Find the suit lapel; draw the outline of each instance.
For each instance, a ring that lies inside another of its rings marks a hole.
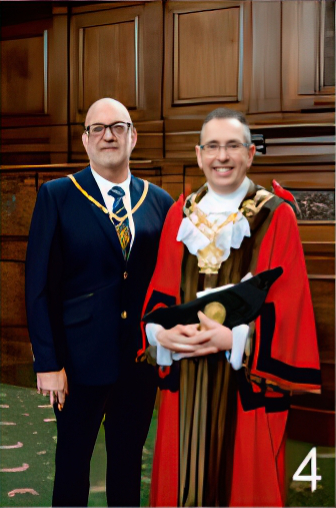
[[[74,175],[77,181],[85,191],[101,204],[105,207],[105,203],[101,193],[97,184],[92,174],[90,166],[87,166],[86,168],[79,172]]]
[[[131,204],[132,210],[139,201],[142,195],[144,187],[144,182],[141,180],[131,175],[130,190]],[[134,218],[136,215],[135,213]]]
[[[132,175],[130,185],[130,192],[131,204],[132,210],[139,201],[143,193],[144,187],[144,182],[140,179],[137,178]],[[134,252],[135,245],[137,238],[137,230],[139,233],[139,227],[141,219],[141,214],[137,212],[141,209],[139,209],[133,214],[133,218],[135,233],[135,235],[131,251],[130,252],[130,258]],[[142,219],[143,221],[143,216]]]
[[[117,254],[123,262],[124,260],[118,236],[115,229],[108,215],[103,212],[99,207],[87,200],[88,204],[91,208],[92,212],[108,239],[112,244]],[[91,196],[103,206],[105,207],[105,202],[97,184],[92,174],[90,166],[89,166],[74,175],[79,185]]]

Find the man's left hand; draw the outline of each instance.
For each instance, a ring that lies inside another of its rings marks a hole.
[[[213,320],[207,317],[203,312],[199,311],[198,313],[198,317],[200,321],[200,329],[198,337],[201,338],[201,335],[204,340],[208,339],[209,340],[203,344],[205,345],[193,353],[188,353],[183,356],[188,357],[205,356],[211,354],[217,353],[224,350],[230,350],[232,347],[232,331],[228,328]]]
[[[48,372],[37,373],[37,387],[38,393],[41,393],[45,396],[49,395],[50,399],[50,404],[58,403],[58,409],[62,410],[68,390],[68,385],[66,373],[63,367],[62,371]]]

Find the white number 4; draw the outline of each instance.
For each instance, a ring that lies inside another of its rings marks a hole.
[[[293,481],[311,481],[311,491],[314,492],[317,487],[317,480],[321,480],[323,477],[316,475],[317,470],[316,451],[316,447],[313,447],[300,465],[296,471],[293,476]],[[311,460],[311,475],[299,475],[308,463]]]

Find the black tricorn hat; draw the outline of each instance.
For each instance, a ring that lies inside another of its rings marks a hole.
[[[165,308],[159,308],[145,315],[142,319],[147,323],[154,323],[159,324],[168,329],[178,324],[186,325],[200,322],[197,315],[197,311],[203,311],[206,306],[213,302],[218,302],[224,306],[226,311],[226,316],[223,324],[231,329],[241,324],[247,324],[254,320],[260,313],[268,292],[272,284],[280,277],[283,272],[281,266],[273,269],[262,272],[251,278],[226,289],[213,292],[189,302],[185,304],[177,305]]]

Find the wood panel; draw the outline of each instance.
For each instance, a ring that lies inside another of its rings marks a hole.
[[[314,253],[314,244],[322,244],[322,243],[326,245],[326,252],[330,253],[328,245],[335,243],[335,221],[322,222],[322,223],[311,221],[300,221],[300,237],[303,245],[307,244],[307,249]]]
[[[193,165],[185,165],[184,170],[184,184],[186,191],[186,195],[197,190],[199,188],[204,184],[206,180],[203,171],[195,164]]]
[[[289,413],[287,428],[288,439],[303,441],[310,443],[314,443],[315,445],[333,447],[335,446],[335,411],[319,410],[293,405]]]
[[[321,36],[320,40],[322,41],[321,48],[321,69],[322,85],[325,87],[331,86],[335,87],[335,2],[323,1],[322,5]]]
[[[321,361],[331,360],[335,363],[334,357],[335,343],[334,339],[335,335],[335,284],[334,275],[328,275],[323,278],[323,275],[316,275],[315,277],[310,279],[310,285],[315,314],[317,332],[319,340],[319,349],[321,357]],[[320,268],[320,272],[323,270],[323,264]]]
[[[49,87],[49,97],[48,112],[50,116],[50,125],[63,125],[67,126],[69,113],[68,106],[69,88],[68,84],[69,80],[69,68],[68,17],[68,8],[63,4],[53,7],[52,27],[49,32],[49,48],[48,65]],[[67,162],[66,157],[61,161],[59,160],[55,162]],[[51,164],[55,161],[51,160]]]
[[[174,97],[173,104],[192,103],[197,101],[207,102],[223,100],[234,101],[238,100],[239,46],[241,46],[239,25],[240,21],[240,7],[232,7],[199,12],[183,13],[174,13]]]
[[[79,101],[79,109],[86,111],[97,97],[117,97],[129,109],[137,108],[138,72],[138,59],[137,55],[138,47],[138,20],[137,15],[133,20],[126,22],[112,23],[108,25],[88,27],[82,28],[79,34],[80,38],[79,51],[80,55],[79,70],[80,77],[79,86],[81,90]]]
[[[71,93],[71,124],[83,124],[88,106],[93,102],[103,96],[111,96],[122,102],[132,110],[133,121],[159,120],[161,107],[162,51],[163,25],[162,16],[162,7],[160,2],[141,3],[125,2],[109,3],[90,6],[90,12],[83,12],[82,6],[72,8],[70,53],[71,73],[70,85]]]
[[[50,11],[54,16],[26,23],[14,24],[2,27],[1,35],[2,43],[2,60],[3,66],[1,76],[2,101],[1,152],[2,164],[41,163],[49,163],[66,161],[68,157],[67,128],[67,85],[68,81],[67,70],[68,66],[67,23],[67,7],[53,7]],[[34,18],[33,9],[29,15]]]
[[[334,182],[334,172],[332,167],[325,167],[321,166],[317,168],[297,166],[285,166],[286,160],[283,161],[283,165],[275,166],[266,164],[262,166],[257,165],[255,157],[254,163],[248,175],[252,180],[266,188],[270,188],[273,178],[281,185],[288,188],[298,188],[299,185],[304,186],[303,188],[333,188]]]
[[[10,98],[18,105],[5,105],[7,114],[2,118],[2,127],[14,127],[63,124],[67,122],[67,84],[68,80],[67,73],[67,11],[66,7],[53,8],[54,13],[53,17],[21,24],[2,27],[1,34],[2,44],[8,57],[8,49],[10,49],[14,59],[8,63],[8,71],[1,74],[1,83],[6,85],[5,81],[10,74],[13,80],[11,94],[16,94]]]
[[[1,307],[1,324],[5,327],[19,327],[26,326],[25,300],[24,297],[24,275],[25,267],[24,262],[20,262],[16,260],[1,261],[1,287],[0,296],[2,304]]]
[[[68,130],[66,125],[56,125],[54,126],[34,127],[28,128],[24,127],[10,128],[2,130],[2,142],[0,147],[1,161],[3,165],[11,164],[16,165],[25,164],[23,165],[31,164],[35,165],[44,163],[47,164],[67,161],[68,154]]]
[[[259,112],[281,111],[281,1],[269,2],[264,2],[254,1],[252,4],[252,21],[253,25],[252,34],[252,67],[251,93],[248,113]]]
[[[1,80],[2,104],[2,114],[11,114],[9,115],[21,114],[25,115],[32,114],[45,114],[47,88],[45,62],[46,64],[47,40],[47,30],[44,34],[33,37],[10,40],[5,40],[1,42],[1,62],[2,76]]]
[[[320,65],[320,36],[321,2],[303,2],[295,0],[291,2],[282,1],[282,88],[283,92],[282,107],[284,111],[316,108],[329,106],[333,107],[334,103],[330,99],[321,86]],[[315,104],[316,94],[319,94],[319,102]],[[335,93],[334,88],[329,91],[330,96]]]
[[[319,84],[317,80],[316,70],[318,67],[318,54],[319,46],[318,42],[319,36],[319,20],[320,10],[318,4],[311,2],[305,5],[301,2],[297,6],[297,19],[298,43],[298,75],[297,92],[301,95],[315,94],[318,90]]]
[[[164,82],[164,116],[168,119],[178,118],[183,131],[183,122],[189,118],[203,118],[211,110],[224,103],[241,110],[247,110],[248,87],[244,86],[250,75],[251,46],[248,41],[250,36],[251,7],[250,2],[222,2],[170,1],[165,3]]]

